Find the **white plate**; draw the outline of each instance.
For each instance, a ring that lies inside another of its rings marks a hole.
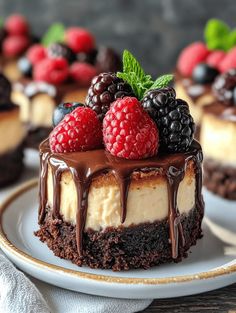
[[[113,272],[109,270],[96,270],[85,267],[80,268],[68,261],[55,257],[52,252],[33,235],[33,231],[38,230],[37,219],[37,187],[35,181],[31,181],[22,186],[4,202],[1,208],[0,235],[1,248],[14,263],[22,270],[39,279],[58,286],[69,289],[91,294],[123,298],[164,298],[181,296],[199,293],[219,288],[236,282],[236,203],[223,200],[204,191],[206,206],[206,217],[204,221],[204,237],[198,241],[197,245],[191,248],[191,255],[181,263],[164,265],[147,270],[136,270],[125,272]]]

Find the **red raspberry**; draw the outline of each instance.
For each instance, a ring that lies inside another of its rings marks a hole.
[[[211,66],[217,69],[219,69],[219,65],[224,58],[225,58],[226,54],[224,51],[218,50],[214,50],[216,51],[211,52],[208,56],[206,60],[206,63]]]
[[[83,151],[92,150],[98,148],[102,146],[102,125],[98,118],[96,114],[92,109],[85,107],[78,107],[71,113],[66,115],[62,121],[54,128],[49,137],[49,141],[50,147],[53,152],[61,153]]]
[[[219,66],[219,70],[222,72],[227,72],[228,70],[236,68],[236,47],[234,47],[227,53],[224,59],[220,62]]]
[[[6,56],[10,57],[14,57],[19,55],[23,53],[27,48],[29,44],[29,40],[27,37],[19,35],[14,35],[10,36],[5,39],[4,39],[2,47],[3,53]]]
[[[65,81],[68,77],[69,72],[69,68],[68,64],[66,60],[62,58],[49,59],[45,58],[34,66],[33,72],[33,76],[35,80],[48,82],[49,83],[57,85]]]
[[[46,52],[45,48],[41,45],[39,44],[35,44],[28,49],[27,53],[27,57],[30,62],[34,65],[43,59],[46,58]]]
[[[192,75],[192,72],[196,65],[204,61],[206,61],[205,60],[209,53],[204,43],[200,42],[196,42],[191,44],[184,49],[182,51],[178,59],[177,64],[177,68],[182,75],[187,77]]]
[[[29,30],[29,26],[27,21],[26,20],[22,15],[16,14],[8,17],[5,23],[5,28],[9,35],[25,35],[27,34]]]
[[[92,79],[97,75],[97,71],[95,67],[87,63],[83,63],[75,62],[71,65],[70,70],[70,76],[81,85],[81,86],[86,87],[90,86]]]
[[[158,130],[155,123],[143,109],[139,101],[133,97],[125,97],[122,99],[118,99],[112,104],[103,121],[103,137],[106,148],[112,155],[128,159],[141,159],[153,156],[157,154],[159,138]]]
[[[66,42],[71,49],[76,53],[82,52],[87,53],[91,51],[91,50],[95,48],[95,40],[92,34],[85,29],[76,27],[71,27],[66,31],[65,38]]]

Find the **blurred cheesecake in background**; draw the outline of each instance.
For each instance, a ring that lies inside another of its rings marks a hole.
[[[11,85],[9,81],[0,73],[0,174],[0,187],[3,187],[17,180],[22,172],[23,168],[23,150],[25,135],[25,128],[21,122],[20,117],[20,110],[18,106],[11,102],[10,98],[11,90]]]
[[[236,69],[231,69],[231,70],[217,77],[213,85],[213,90],[216,100],[209,105],[204,107],[202,118],[201,142],[204,154],[204,181],[207,188],[213,192],[225,198],[236,200]]]
[[[0,31],[0,68],[3,74],[11,81],[16,81],[23,75],[19,69],[17,64],[20,57],[24,54],[28,47],[40,40],[36,36],[32,35],[28,21],[23,16],[18,14],[15,14],[10,16],[5,20],[1,26]]]
[[[13,86],[12,99],[20,105],[21,117],[22,121],[27,124],[29,133],[26,142],[27,146],[32,147],[38,147],[39,142],[46,138],[52,128],[52,114],[55,108],[59,103],[66,102],[84,102],[87,94],[87,90],[94,76],[101,72],[107,71],[112,72],[119,70],[121,66],[121,61],[119,56],[113,49],[106,47],[97,47],[94,36],[87,30],[79,27],[73,27],[66,29],[60,24],[53,24],[42,38],[42,43],[33,45],[18,62],[19,69],[24,77],[17,81]]]
[[[196,132],[195,136],[199,139],[199,135],[204,107],[214,101],[215,97],[212,91],[212,85],[217,75],[225,72],[232,68],[236,68],[236,41],[234,33],[226,24],[219,20],[215,19],[210,19],[206,25],[204,32],[205,42],[195,42],[183,49],[179,56],[177,63],[175,79],[175,85],[177,96],[186,100],[189,104],[190,110],[194,118],[196,125]]]

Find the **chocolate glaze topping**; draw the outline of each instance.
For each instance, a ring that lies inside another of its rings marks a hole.
[[[47,138],[40,146],[41,174],[40,179],[40,191],[39,224],[42,224],[46,215],[47,205],[47,181],[48,165],[51,166],[53,179],[53,204],[52,213],[54,218],[61,218],[60,213],[60,182],[62,173],[66,171],[70,171],[74,180],[77,190],[77,199],[78,206],[76,220],[76,231],[77,247],[79,255],[83,257],[83,234],[86,221],[88,196],[90,185],[93,179],[102,174],[112,173],[115,177],[119,185],[121,198],[121,223],[125,222],[127,210],[127,200],[130,182],[134,173],[141,172],[146,173],[154,171],[158,172],[162,175],[166,176],[168,187],[169,208],[168,217],[170,228],[170,241],[172,248],[172,257],[177,259],[179,244],[185,246],[185,240],[177,206],[177,195],[179,185],[184,176],[189,161],[191,160],[195,163],[196,186],[195,196],[196,198],[196,205],[200,210],[204,210],[204,205],[201,192],[202,184],[202,172],[201,168],[202,156],[201,146],[194,140],[188,152],[183,153],[163,155],[141,160],[127,160],[114,157],[103,149],[83,152],[69,153],[54,153],[50,151],[48,140]]]

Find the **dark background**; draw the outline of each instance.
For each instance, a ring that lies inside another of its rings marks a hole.
[[[222,19],[231,25],[236,27],[236,0],[0,0],[0,15],[4,17],[14,12],[19,12],[25,15],[29,20],[35,33],[42,34],[52,22],[61,21],[67,26],[72,25],[84,26],[91,30],[95,35],[98,43],[114,47],[121,52],[125,48],[131,50],[139,59],[147,71],[154,75],[169,71],[174,67],[176,58],[181,48],[192,41],[201,40],[203,36],[203,28],[207,20],[212,17],[217,17]]]

